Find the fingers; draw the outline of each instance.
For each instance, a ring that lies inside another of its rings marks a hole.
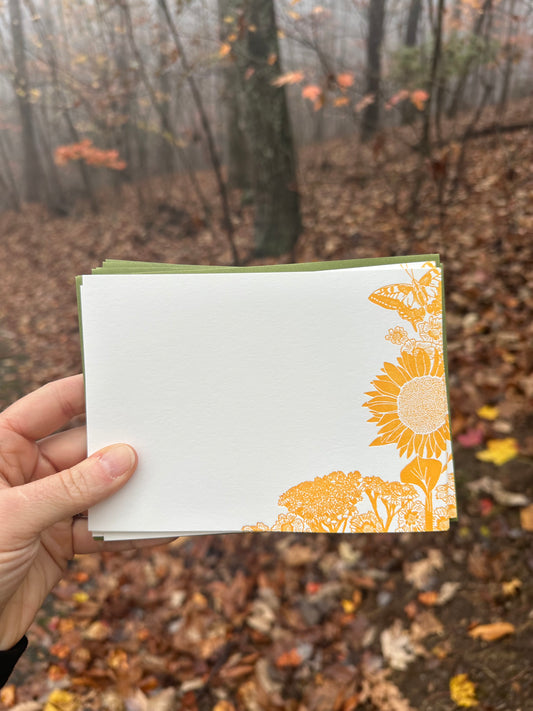
[[[86,428],[83,426],[52,435],[42,440],[38,443],[40,452],[50,463],[57,472],[70,467],[84,459],[87,453],[87,443]]]
[[[85,404],[83,376],[79,374],[49,383],[19,400],[6,409],[0,416],[0,423],[4,426],[31,440],[41,439],[67,424],[73,417],[84,412]]]
[[[135,539],[137,540],[113,541],[103,541],[94,539],[88,529],[88,523],[86,519],[78,519],[73,522],[73,550],[75,554],[95,553],[105,551],[120,552],[130,550],[137,550],[152,546],[163,545],[172,542],[176,538]]]
[[[137,457],[134,449],[124,443],[107,447],[69,469],[32,482],[22,487],[16,487],[6,492],[10,499],[11,519],[16,530],[23,539],[35,536],[49,527],[84,510],[89,508],[119,490],[131,476],[137,464]]]

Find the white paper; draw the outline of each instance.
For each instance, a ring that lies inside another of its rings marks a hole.
[[[377,436],[376,424],[369,422],[368,393],[384,362],[396,362],[398,346],[385,338],[397,313],[370,302],[368,296],[387,283],[413,283],[427,273],[428,268],[410,264],[410,271],[388,264],[384,268],[348,269],[312,272],[125,275],[83,276],[81,292],[89,454],[114,442],[129,442],[139,455],[139,468],[123,490],[90,511],[90,527],[96,535],[112,538],[239,530],[263,521],[270,526],[280,513],[279,497],[292,487],[336,471],[359,471],[364,476],[378,476],[387,481],[397,481],[404,464],[395,446],[369,446]]]

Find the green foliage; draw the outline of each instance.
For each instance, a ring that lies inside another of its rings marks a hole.
[[[489,41],[472,33],[466,34],[460,34],[454,31],[443,44],[440,71],[441,78],[452,79],[461,75],[466,71],[496,61],[500,50],[500,43],[493,39]],[[433,48],[432,43],[426,43],[416,47],[410,47],[402,46],[392,54],[390,77],[396,85],[409,90],[426,85],[429,80],[430,64],[429,58],[433,55]]]

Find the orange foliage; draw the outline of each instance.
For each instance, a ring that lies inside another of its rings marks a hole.
[[[349,88],[349,87],[353,86],[354,82],[354,78],[353,73],[347,72],[337,74],[336,80],[339,87],[343,89]]]
[[[305,86],[302,90],[302,97],[312,102],[315,110],[319,110],[323,106],[324,102],[324,94],[322,89],[317,85],[310,84]]]
[[[80,142],[57,147],[54,156],[54,160],[57,165],[65,165],[71,161],[78,160],[83,160],[89,165],[100,167],[105,167],[114,170],[123,170],[127,167],[125,161],[120,160],[118,150],[105,150],[96,148],[90,139],[85,139]]]
[[[281,87],[287,84],[296,84],[301,82],[304,78],[304,73],[301,71],[292,71],[281,75],[271,82],[273,86]]]

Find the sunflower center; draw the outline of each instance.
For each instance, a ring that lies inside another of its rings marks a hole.
[[[402,423],[416,434],[428,434],[435,431],[445,423],[447,412],[447,398],[443,378],[428,375],[414,378],[403,385],[397,399],[398,415]]]

